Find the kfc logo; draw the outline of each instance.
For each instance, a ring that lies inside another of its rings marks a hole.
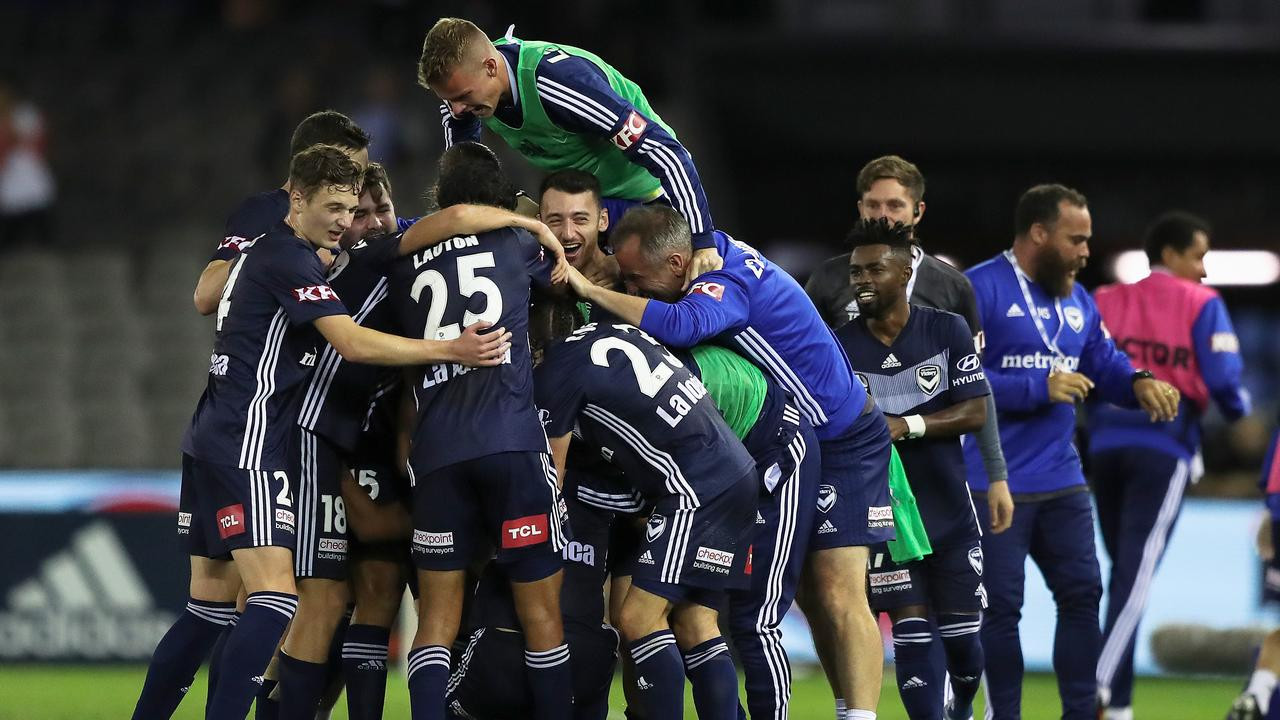
[[[219,245],[218,249],[229,249],[238,253],[242,253],[251,247],[262,235],[250,240],[241,236],[225,236],[224,239]]]
[[[639,139],[647,128],[647,120],[637,112],[633,110],[617,133],[612,138],[613,143],[621,150],[625,151]]]
[[[702,281],[694,284],[690,290],[690,294],[697,293],[703,294],[711,297],[717,301],[721,301],[725,290],[724,285],[720,283]]]
[[[242,503],[221,508],[216,515],[216,521],[220,537],[224,540],[232,536],[245,533],[244,520],[244,512]]]
[[[329,285],[316,285],[303,288],[297,288],[292,291],[297,301],[302,302],[312,302],[330,300],[339,300],[338,296]]]
[[[502,526],[502,547],[506,549],[524,547],[541,543],[547,541],[548,518],[546,514],[541,514],[514,519],[504,522]]]

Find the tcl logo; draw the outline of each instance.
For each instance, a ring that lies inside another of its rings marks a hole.
[[[695,283],[691,288],[689,294],[697,293],[706,295],[711,297],[717,301],[721,301],[725,290],[724,285],[720,283],[703,281]]]
[[[633,110],[617,133],[612,137],[612,141],[620,150],[625,151],[638,140],[647,128],[647,120],[637,112]]]
[[[753,557],[753,544],[748,546],[744,574],[748,575],[752,575]]]
[[[517,548],[547,542],[548,518],[546,514],[540,515],[528,516],[507,521],[502,524],[502,548]]]
[[[244,511],[241,503],[221,508],[216,515],[216,521],[221,539],[225,539],[245,532],[244,521]]]
[[[299,302],[312,302],[330,300],[339,300],[338,296],[329,285],[316,285],[307,287],[294,289],[293,293]]]

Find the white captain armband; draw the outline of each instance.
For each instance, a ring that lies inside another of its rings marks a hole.
[[[921,415],[911,415],[902,417],[907,426],[908,431],[905,437],[909,439],[913,439],[923,437],[926,431],[926,425]]]

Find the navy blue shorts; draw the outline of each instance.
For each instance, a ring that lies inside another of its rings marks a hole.
[[[549,454],[540,452],[507,452],[460,462],[425,473],[414,473],[412,558],[417,569],[441,571],[466,569],[479,553],[496,547],[496,558],[512,581],[531,582],[545,578],[561,568],[561,552],[568,540],[567,513],[559,493]]]
[[[295,518],[293,496],[288,474],[285,470],[246,470],[236,467],[203,462],[184,453],[177,527],[179,536],[185,539],[189,555],[211,558],[228,558],[232,550],[252,547],[275,546],[293,549],[295,544]]]
[[[873,407],[870,412],[860,415],[841,436],[820,442],[822,475],[817,504],[818,511],[808,551],[855,546],[870,546],[895,538],[888,479],[891,442],[887,424],[880,409]]]
[[[893,562],[886,545],[882,544],[872,549],[867,580],[870,606],[876,613],[913,605],[923,605],[935,613],[977,613],[986,608],[986,593],[982,583],[983,559],[980,543],[975,537],[972,542],[943,548],[934,548],[933,552],[920,560],[902,564]]]
[[[446,705],[451,717],[479,720],[523,720],[533,716],[533,696],[528,686],[524,655],[524,637],[521,633],[490,627],[482,627],[472,632],[466,648],[459,656],[447,687]],[[565,624],[565,639],[569,647],[575,719],[605,720],[608,715],[609,693],[617,662],[618,633],[607,625],[583,630],[572,624]]]
[[[344,468],[341,449],[323,437],[300,427],[295,427],[289,447],[290,474],[298,480],[296,496],[297,518],[297,539],[294,560],[296,577],[341,580],[347,578],[347,564],[350,542],[345,504],[341,492],[341,479]]]
[[[744,589],[750,585],[749,567],[750,547],[755,530],[755,520],[759,494],[756,470],[752,468],[737,481],[693,510],[680,510],[681,498],[672,494],[659,499],[647,523],[632,572],[632,585],[676,603],[695,599],[689,594],[693,590],[720,592],[731,589]]]
[[[393,434],[366,432],[361,434],[356,446],[345,458],[347,466],[358,484],[377,505],[384,506],[399,502],[409,507],[411,503],[411,493],[408,477],[402,466],[397,466],[397,453]]]

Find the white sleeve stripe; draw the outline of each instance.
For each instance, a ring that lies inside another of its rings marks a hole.
[[[670,149],[655,141],[647,139],[642,143],[641,152],[652,156],[656,162],[664,168],[672,188],[677,208],[689,221],[691,232],[695,234],[703,232],[703,225],[688,176],[679,160]]]
[[[616,124],[619,118],[617,114],[593,99],[579,92],[545,77],[537,77],[537,84],[540,91],[559,91],[569,97],[576,99],[600,112],[605,118],[610,119],[611,123]]]
[[[613,125],[597,113],[586,107],[577,103],[573,100],[548,89],[541,89],[540,94],[542,98],[586,120],[608,132],[613,131]]]

